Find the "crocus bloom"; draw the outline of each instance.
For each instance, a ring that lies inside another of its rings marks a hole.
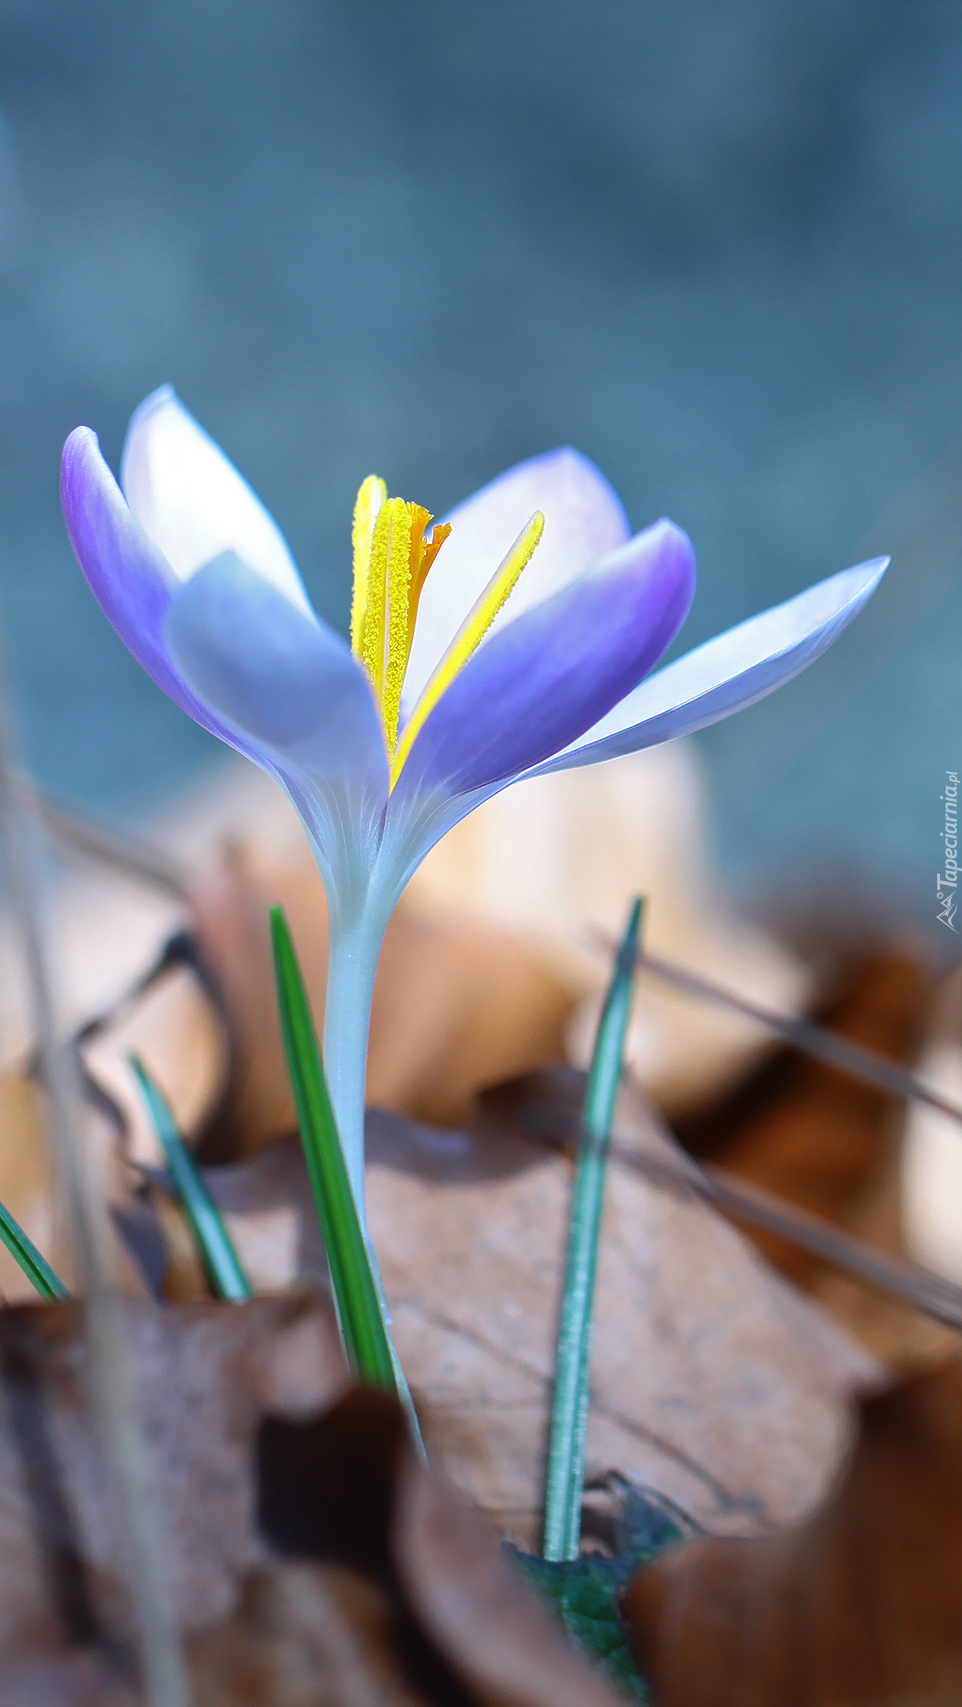
[[[355,1189],[362,1202],[364,1073],[371,993],[383,929],[407,881],[432,844],[473,808],[515,780],[617,756],[708,725],[767,694],[817,658],[863,606],[887,565],[878,559],[844,571],[717,637],[649,676],[688,612],[694,588],[694,559],[688,536],[666,519],[632,537],[618,497],[590,462],[568,449],[524,461],[454,510],[440,526],[422,507],[388,496],[382,482],[369,476],[359,492],[354,521],[354,596],[351,645],[314,614],[283,536],[248,485],[166,387],[144,401],[130,423],[118,487],[89,428],[77,428],[65,445],[61,496],[74,552],[104,610],[129,648],[166,692],[202,725],[262,766],[285,787],[302,817],[326,886],[330,911],[330,956],[324,1039],[325,1066]]]

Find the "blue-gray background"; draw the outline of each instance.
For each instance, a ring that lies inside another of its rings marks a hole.
[[[80,420],[95,426],[115,462],[129,411],[168,378],[239,464],[280,520],[322,613],[346,622],[350,510],[358,480],[371,469],[438,512],[520,457],[567,440],[590,454],[617,485],[637,526],[667,511],[692,533],[702,581],[685,639],[696,641],[892,539],[898,561],[875,613],[805,680],[707,736],[725,865],[743,885],[769,887],[837,862],[931,918],[944,770],[962,762],[958,657],[962,598],[962,6],[915,0],[363,0],[0,0],[0,619],[21,744],[42,783],[120,819],[156,802],[216,759],[215,745],[155,690],[108,629],[74,566],[58,515],[57,462],[62,437]]]

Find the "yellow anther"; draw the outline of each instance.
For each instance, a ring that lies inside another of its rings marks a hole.
[[[383,691],[387,609],[387,575],[390,543],[391,501],[385,500],[375,518],[372,534],[366,603],[360,637],[360,656],[368,675],[377,700],[380,705]]]
[[[355,505],[352,534],[353,542],[354,576],[351,618],[351,646],[356,655],[360,655],[368,600],[372,540],[376,516],[387,496],[385,482],[372,474],[366,478],[360,487]]]
[[[482,639],[511,592],[538,543],[543,532],[544,518],[540,512],[536,512],[520,535],[471,610],[429,680],[416,704],[396,746],[392,759],[391,782],[393,786],[417,736],[428,716]]]
[[[410,654],[419,599],[428,571],[450,530],[449,523],[434,527],[430,542],[423,536],[432,516],[424,507],[398,498],[388,498],[384,481],[369,475],[359,490],[354,513],[354,586],[351,620],[351,649],[364,665],[380,707],[389,749],[393,749],[396,740],[403,680]]]
[[[412,506],[400,498],[388,499],[382,513],[389,511],[388,555],[386,569],[387,595],[387,628],[383,683],[381,695],[382,715],[389,751],[393,749],[396,740],[402,687],[410,643],[409,598],[412,570]]]

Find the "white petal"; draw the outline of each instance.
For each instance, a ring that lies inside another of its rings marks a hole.
[[[594,465],[574,449],[565,448],[519,463],[446,516],[453,529],[430,572],[421,597],[411,656],[404,684],[404,709],[409,712],[469,611],[535,510],[545,514],[544,535],[490,633],[555,592],[596,558],[619,546],[629,535],[628,523],[616,494]]]
[[[164,386],[147,398],[132,416],[122,457],[121,482],[128,504],[149,538],[158,546],[180,580],[189,580],[203,564],[230,550],[259,573],[301,609],[310,610],[310,604],[286,542],[275,522],[235,467],[179,401],[172,387]]]
[[[857,614],[874,591],[890,560],[882,557],[847,570],[709,640],[644,681],[564,752],[524,774],[537,775],[610,758],[703,728],[761,699],[819,657]]]

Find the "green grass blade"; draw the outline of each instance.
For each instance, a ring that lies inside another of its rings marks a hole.
[[[328,1092],[307,997],[290,934],[281,907],[270,909],[281,1026],[306,1164],[323,1237],[343,1342],[355,1378],[398,1396],[407,1409],[406,1395],[400,1388],[383,1307],[348,1174]]]
[[[623,1059],[643,905],[640,898],[633,904],[600,1019],[583,1104],[581,1138],[573,1185],[567,1258],[556,1356],[547,1468],[543,1557],[556,1561],[576,1559],[579,1553],[585,1441],[590,1385],[590,1361],[597,1254],[608,1147]]]
[[[239,1301],[251,1298],[252,1290],[229,1234],[191,1152],[181,1136],[164,1093],[137,1056],[133,1053],[129,1059],[140,1085],[155,1133],[163,1149],[174,1186],[190,1225],[214,1294],[221,1299]]]
[[[0,1238],[12,1255],[41,1298],[51,1302],[67,1299],[70,1295],[67,1289],[39,1251],[7,1209],[0,1203]]]

